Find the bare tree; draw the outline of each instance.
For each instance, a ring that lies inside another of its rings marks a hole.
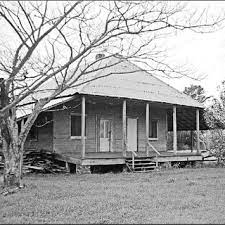
[[[1,133],[3,140],[3,151],[5,160],[4,175],[4,187],[20,186],[19,161],[23,154],[24,144],[31,127],[44,106],[68,88],[78,86],[97,78],[93,76],[94,72],[109,66],[101,60],[92,60],[95,54],[104,50],[106,54],[104,59],[112,55],[122,55],[124,59],[135,59],[147,63],[150,71],[159,72],[170,76],[174,73],[181,73],[170,66],[162,59],[163,50],[159,48],[161,38],[165,38],[171,32],[189,29],[195,32],[213,32],[221,23],[224,17],[212,18],[209,22],[206,12],[186,12],[184,3],[127,1],[90,2],[86,1],[66,2],[36,2],[0,2],[0,24],[10,31],[11,37],[6,41],[4,35],[1,41],[0,70],[4,78],[1,82],[1,101],[0,117]],[[17,122],[17,112],[19,105],[29,101],[34,103],[32,111],[19,132]],[[48,81],[54,81],[54,87],[46,89]]]

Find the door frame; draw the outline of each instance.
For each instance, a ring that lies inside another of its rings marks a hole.
[[[109,147],[109,151],[106,152],[113,152],[113,121],[114,121],[113,119],[106,116],[96,115],[96,152],[100,152],[101,154],[100,147],[100,121],[102,120],[106,120],[110,121],[111,132],[110,139]]]

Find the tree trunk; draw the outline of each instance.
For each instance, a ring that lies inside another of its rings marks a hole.
[[[20,187],[21,176],[20,175],[20,155],[18,147],[18,145],[12,144],[7,144],[7,143],[3,138],[3,149],[5,161],[4,164],[4,186],[5,188]]]

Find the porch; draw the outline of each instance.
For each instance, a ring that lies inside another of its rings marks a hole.
[[[93,166],[91,165],[118,165],[125,164],[126,160],[128,159],[132,159],[132,152],[127,152],[126,157],[125,155],[124,157],[122,152],[106,152],[102,153],[96,152],[91,152],[93,153],[88,153],[86,154],[84,159],[75,155],[71,154],[56,154],[56,159],[64,161],[68,163]],[[176,154],[175,155],[173,151],[164,151],[159,153],[161,154],[156,157],[156,154],[153,152],[149,152],[148,157],[145,152],[136,152],[136,154],[135,158],[138,159],[143,158],[147,158],[155,161],[157,157],[157,163],[172,162],[194,161],[202,161],[203,157],[202,154],[197,152],[198,151],[184,150],[178,150]]]
[[[150,159],[158,165],[158,163],[171,162],[196,161],[202,161],[199,136],[200,128],[205,128],[202,119],[202,113],[199,108],[187,107],[161,103],[157,103],[135,100],[97,96],[83,95],[80,98],[81,107],[76,110],[80,110],[81,120],[80,128],[81,132],[79,150],[75,152],[56,152],[57,158],[65,162],[83,166],[104,165],[125,165],[127,160],[131,159],[134,165],[134,160],[143,159]],[[189,130],[196,130],[197,138],[195,150],[191,147],[192,150],[182,150],[178,149],[177,140],[177,132],[180,130]],[[167,135],[167,131],[173,131],[172,150],[166,150]],[[152,117],[155,122],[157,117],[159,123],[152,124]],[[153,124],[157,128],[155,134],[152,128]],[[92,141],[90,141],[90,133],[88,129],[92,131]],[[102,107],[109,105],[106,110]],[[139,109],[138,113],[134,111]],[[60,116],[58,120],[62,121]],[[116,111],[112,108],[116,107]],[[61,142],[62,139],[57,139]]]
[[[81,104],[81,159],[102,158],[122,158],[130,157],[133,153],[137,155],[137,157],[144,156],[152,156],[157,155],[161,158],[170,157],[182,157],[187,155],[192,156],[201,156],[200,143],[201,141],[199,137],[200,133],[200,128],[205,130],[205,125],[203,120],[202,111],[198,108],[189,108],[181,106],[172,105],[156,103],[152,103],[134,100],[130,100],[109,98],[99,98],[99,96],[91,96],[91,100],[103,102],[109,101],[112,106],[116,103],[118,107],[118,102],[122,102],[121,113],[121,122],[122,138],[121,143],[122,145],[121,152],[110,152],[110,147],[108,152],[101,151],[101,148],[97,145],[96,152],[86,152],[86,139],[85,135],[86,131],[85,117],[86,111],[86,96],[83,94]],[[158,127],[154,138],[153,129],[151,110],[152,112],[152,106],[159,107],[159,110],[164,110],[168,113],[165,114],[165,132],[172,131],[173,133],[173,145],[172,150],[168,151],[164,149],[156,149],[155,143],[158,141]],[[138,137],[132,134],[138,132],[137,121],[133,121],[129,115],[128,108],[131,104],[136,104],[136,108],[142,106],[145,112],[143,124],[145,131],[142,135],[145,137],[145,150],[139,151],[137,141],[132,139],[137,139]],[[192,145],[190,150],[178,150],[177,137],[177,132],[180,130],[187,130],[196,131],[196,148],[194,151]],[[96,130],[96,137],[97,143],[101,138],[101,129],[99,126]],[[109,133],[112,133],[111,128],[107,127],[106,132],[106,136],[108,135],[109,142],[112,138]],[[108,124],[103,124],[104,128]],[[103,135],[105,135],[105,131],[103,129]],[[87,98],[90,102],[90,96]],[[129,122],[131,122],[130,128],[129,126]]]

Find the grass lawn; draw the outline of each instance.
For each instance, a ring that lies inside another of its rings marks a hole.
[[[12,195],[4,196],[0,196],[0,223],[221,223],[225,223],[225,168],[201,168],[199,169],[178,169],[149,173],[141,173],[96,174],[78,175],[74,174],[64,175],[30,175],[24,178],[27,187],[19,192]]]

